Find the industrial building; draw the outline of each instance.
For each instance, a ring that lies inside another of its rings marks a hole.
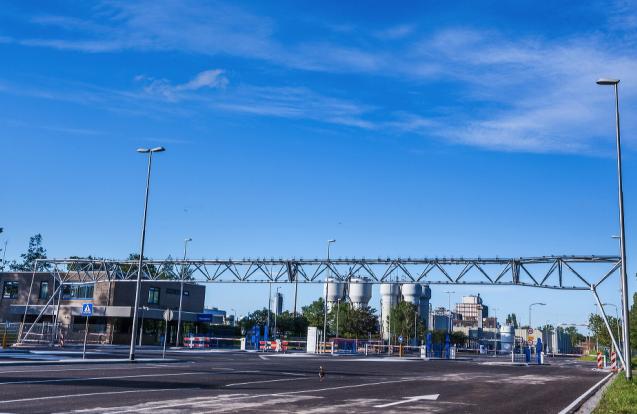
[[[134,281],[122,280],[84,281],[74,272],[63,276],[65,281],[61,286],[52,273],[12,272],[0,273],[0,284],[2,288],[2,295],[0,299],[0,321],[21,323],[24,319],[28,327],[36,321],[39,325],[32,330],[34,335],[45,326],[55,324],[64,337],[73,338],[77,332],[83,331],[86,320],[81,314],[82,303],[93,303],[93,315],[90,319],[92,337],[103,343],[125,343],[129,342],[136,285]],[[158,322],[163,320],[163,312],[167,309],[178,310],[181,284],[179,281],[159,281],[143,280],[141,284],[139,317],[147,322],[143,324],[143,341],[153,342],[157,341],[161,330]],[[187,282],[183,284],[182,323],[196,323],[204,308],[205,294],[205,286]]]
[[[479,293],[477,296],[471,295],[462,297],[462,302],[456,304],[456,313],[460,315],[464,326],[471,326],[468,324],[473,324],[479,328],[483,328],[484,318],[488,318],[488,307],[484,305]]]

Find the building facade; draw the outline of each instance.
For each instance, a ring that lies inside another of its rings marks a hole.
[[[91,303],[93,307],[93,314],[88,321],[98,342],[109,343],[125,343],[130,340],[130,332],[135,298],[136,282],[127,280],[95,281],[82,280],[70,276],[61,284],[52,273],[7,272],[0,274],[0,286],[3,293],[0,297],[0,321],[21,323],[26,322],[25,333],[29,331],[33,338],[37,338],[38,329],[44,330],[45,325],[55,324],[55,329],[59,329],[64,337],[72,339],[79,330],[83,331],[86,320],[81,311],[83,303]],[[158,322],[163,321],[163,314],[166,309],[179,310],[180,281],[159,281],[143,280],[141,284],[139,317],[147,321],[143,328],[143,341],[155,341],[157,334]],[[185,323],[196,323],[198,314],[203,313],[205,297],[205,286],[192,283],[184,283],[181,320]],[[177,315],[175,311],[173,323],[176,327]],[[35,321],[39,326],[30,328]]]

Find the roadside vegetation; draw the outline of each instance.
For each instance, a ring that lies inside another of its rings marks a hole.
[[[629,381],[628,382],[621,371],[604,393],[600,402],[593,412],[595,414],[614,414],[637,413],[637,380]],[[637,356],[632,361],[633,369],[637,368]]]

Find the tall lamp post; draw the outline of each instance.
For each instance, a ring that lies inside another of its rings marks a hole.
[[[451,302],[451,298],[450,300],[451,294],[457,293],[454,291],[445,291],[444,293],[448,294],[449,319],[448,328],[448,332],[451,333],[452,327],[452,319]]]
[[[178,346],[183,342],[181,339],[181,330],[182,314],[182,310],[184,290],[184,280],[186,276],[186,266],[185,262],[187,257],[187,247],[188,243],[192,241],[192,238],[185,238],[184,241],[184,251],[183,260],[184,262],[182,266],[181,273],[180,289],[179,308],[178,314],[177,335],[176,341]]]
[[[624,214],[623,185],[622,178],[622,161],[621,150],[620,127],[618,88],[619,79],[599,79],[596,83],[603,86],[613,86],[615,98],[616,143],[617,159],[618,189],[619,220],[620,228],[621,271],[622,304],[623,334],[623,351],[624,361],[628,361],[625,368],[625,377],[630,380],[632,377],[631,356],[629,324],[628,295],[628,285],[626,264],[626,256]]]
[[[538,306],[546,306],[546,304],[544,303],[536,302],[538,303],[533,303],[529,305],[529,328],[533,329],[532,322],[532,317],[531,319],[532,313],[532,307],[537,305]]]
[[[331,268],[329,263],[330,259],[330,248],[331,244],[336,242],[335,238],[327,241],[327,254],[328,270],[325,283],[324,306],[324,318],[323,341],[324,345],[327,339],[326,335],[327,321],[327,300],[329,285],[328,281],[331,274]],[[325,351],[325,344],[324,349]]]
[[[129,360],[132,361],[135,359],[135,346],[138,322],[137,319],[140,294],[142,267],[144,254],[145,240],[147,217],[148,203],[153,153],[156,153],[165,151],[165,147],[156,147],[151,149],[143,148],[138,148],[137,152],[144,154],[148,154],[148,164],[145,197],[143,219],[140,247],[140,252],[138,264],[138,272],[136,282],[135,300],[134,304],[130,347],[129,356]]]

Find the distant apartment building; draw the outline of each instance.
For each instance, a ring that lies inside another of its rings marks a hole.
[[[59,290],[60,283],[52,273],[12,272],[0,273],[0,287],[2,291],[0,299],[0,322],[19,322],[48,324],[56,322],[69,338],[75,331],[82,330],[86,320],[81,314],[82,304],[93,303],[93,315],[89,321],[93,331],[100,331],[101,342],[114,343],[127,343],[130,339],[130,334],[136,285],[134,281],[126,280],[106,280],[94,281],[70,273],[64,276],[65,280]],[[143,280],[141,284],[139,317],[146,321],[143,327],[144,341],[158,339],[160,322],[166,309],[179,310],[180,281],[159,281]],[[204,308],[205,294],[205,287],[188,281],[184,285],[182,305],[182,322],[187,323],[196,323]]]

